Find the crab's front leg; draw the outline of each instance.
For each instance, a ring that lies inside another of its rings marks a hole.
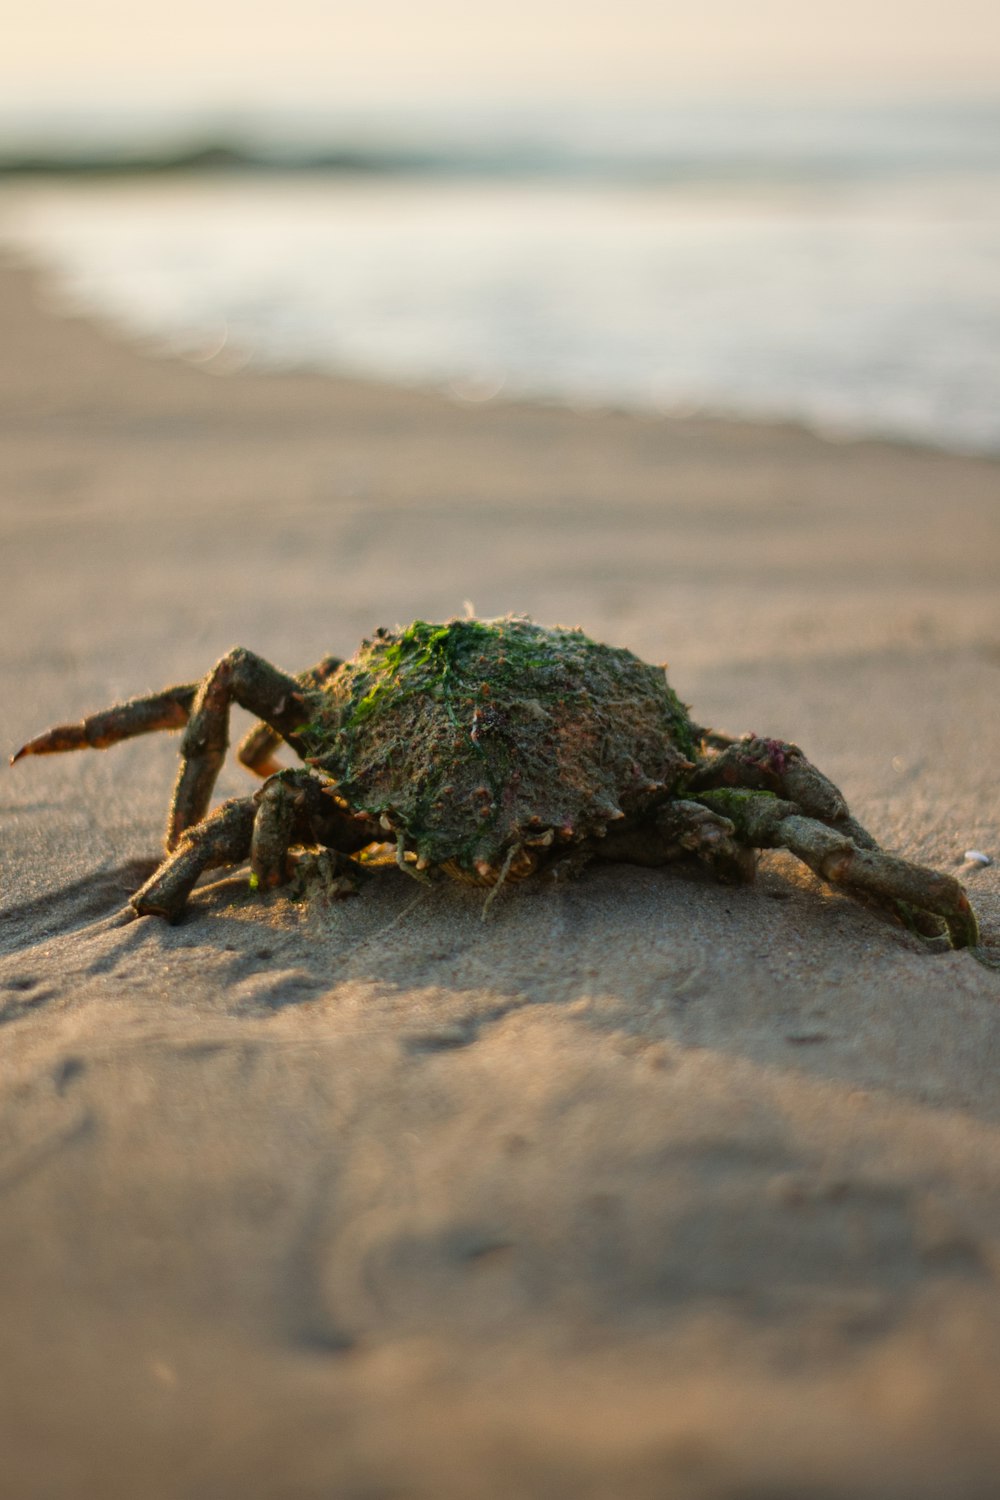
[[[310,770],[295,769],[281,771],[269,779],[253,800],[257,805],[250,847],[251,867],[256,883],[266,889],[285,883],[289,877],[289,850],[296,843],[319,844],[340,854],[350,855],[385,837],[373,819],[364,814],[351,812],[334,798],[332,789]]]
[[[11,757],[11,765],[25,757],[61,753],[81,749],[103,749],[127,739],[148,733],[181,728],[187,723],[198,689],[198,683],[188,683],[166,688],[155,694],[130,700],[93,714],[76,723],[55,726],[30,740]]]
[[[174,848],[185,829],[203,818],[228,742],[229,705],[236,701],[261,719],[240,744],[240,760],[259,776],[270,776],[279,769],[273,753],[284,740],[301,753],[302,746],[295,731],[302,729],[305,702],[310,692],[320,688],[342,663],[340,658],[328,656],[295,678],[287,675],[244,648],[234,648],[215,665],[201,683],[181,684],[101,710],[74,724],[56,725],[29,741],[12,758],[12,764],[27,756],[44,755],[83,749],[101,749],[143,734],[186,727],[181,743],[183,763],[175,789],[167,833],[167,850]]]
[[[252,796],[225,802],[198,825],[185,831],[172,852],[147,882],[130,898],[130,904],[139,916],[158,915],[170,921],[177,921],[194,886],[204,871],[225,865],[239,865],[245,861],[250,851],[252,833],[257,807]]]
[[[955,878],[903,860],[875,846],[862,845],[847,832],[804,814],[798,805],[759,791],[734,789],[702,792],[698,800],[731,820],[738,838],[753,848],[787,848],[825,881],[902,911],[924,912],[943,920],[954,948],[975,947],[978,942],[978,924],[965,890]]]
[[[198,689],[181,742],[181,765],[175,786],[167,825],[166,846],[171,851],[186,829],[203,819],[228,746],[229,713],[233,701],[250,711],[298,751],[303,749],[296,732],[302,727],[306,702],[300,682],[245,648],[237,647],[226,654],[208,673]]]
[[[362,814],[354,814],[336,801],[330,790],[309,770],[285,770],[272,777],[255,796],[229,801],[181,835],[173,851],[146,884],[130,900],[138,915],[157,915],[176,922],[202,872],[216,867],[242,864],[249,858],[255,884],[268,889],[287,882],[290,872],[290,848],[297,844],[320,844],[346,857],[378,839],[379,831],[373,821]]]
[[[284,735],[268,723],[260,721],[249,730],[238,747],[237,755],[240,762],[255,775],[266,778],[278,773],[281,769],[273,754],[284,742]],[[297,680],[300,686],[306,689],[321,688],[343,663],[340,657],[326,656],[314,666],[299,674]]]

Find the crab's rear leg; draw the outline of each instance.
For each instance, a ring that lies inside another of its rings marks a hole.
[[[868,897],[891,907],[911,909],[943,919],[954,948],[973,947],[978,943],[978,925],[966,892],[955,878],[903,860],[877,847],[862,846],[848,833],[802,813],[800,806],[765,793],[746,790],[704,792],[697,799],[733,821],[738,838],[753,848],[787,848],[824,880],[857,895]]]
[[[148,733],[181,728],[187,723],[198,689],[197,682],[169,687],[155,694],[130,700],[89,716],[77,723],[56,726],[27,742],[11,759],[11,765],[25,756],[59,753],[80,749],[103,749],[128,738]]]

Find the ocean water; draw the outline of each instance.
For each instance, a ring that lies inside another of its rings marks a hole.
[[[444,388],[463,401],[528,396],[580,404],[798,419],[832,435],[885,434],[969,451],[1000,452],[1000,105],[701,106],[420,119],[289,118],[246,124],[226,137],[204,131],[172,154],[168,136],[144,140],[134,131],[76,137],[75,154],[54,134],[40,154],[21,147],[0,176],[0,239],[52,265],[68,300],[221,374],[256,365],[325,369]]]

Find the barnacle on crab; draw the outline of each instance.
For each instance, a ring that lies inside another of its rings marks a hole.
[[[599,858],[658,866],[682,858],[698,858],[724,880],[752,879],[757,850],[784,846],[826,881],[885,906],[922,934],[961,947],[977,943],[976,921],[965,891],[955,879],[886,853],[852,816],[842,795],[793,743],[751,736],[738,739],[698,726],[667,681],[664,667],[646,664],[628,650],[595,642],[578,629],[546,628],[519,617],[463,619],[376,631],[349,661],[330,656],[294,678],[241,647],[228,652],[200,682],[172,687],[37,736],[13,758],[108,745],[140,733],[183,727],[180,768],[167,827],[167,859],[131,900],[136,912],[177,919],[203,870],[250,861],[257,887],[283,886],[292,874],[294,848],[321,848],[335,853],[329,889],[352,889],[351,869],[372,844],[395,843],[399,864],[422,880],[441,875],[490,887]],[[240,761],[266,779],[257,795],[230,801],[206,816],[215,781],[227,749],[229,709],[235,701],[260,720],[239,747]],[[306,764],[281,771],[272,757],[284,741]]]

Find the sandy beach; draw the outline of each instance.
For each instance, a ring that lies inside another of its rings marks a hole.
[[[697,870],[591,867],[577,882],[505,890],[483,921],[481,892],[378,870],[357,900],[307,905],[249,892],[245,870],[199,888],[181,925],[114,916],[156,863],[178,747],[170,735],[5,768],[28,736],[128,696],[197,677],[237,642],[292,671],[409,619],[523,612],[670,663],[670,680],[701,721],[798,741],[887,848],[965,880],[990,951],[1000,952],[1000,463],[874,441],[833,444],[801,428],[447,399],[329,377],[247,372],[230,376],[165,360],[57,311],[53,287],[23,265],[0,267],[0,527],[4,580],[0,929],[0,1490],[12,1500],[663,1500],[989,1500],[1000,1464],[1000,976],[965,953],[935,954],[882,914],[832,893],[783,853],[768,856],[753,888],[721,888]],[[220,778],[219,798],[253,788],[235,763]],[[993,855],[989,869],[962,863],[969,848]]]

